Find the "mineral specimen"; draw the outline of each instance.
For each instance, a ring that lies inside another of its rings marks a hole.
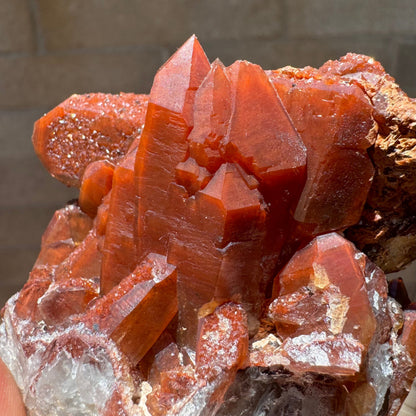
[[[194,35],[159,69],[149,96],[129,94],[72,96],[37,122],[32,139],[37,153],[50,173],[68,185],[80,187],[79,200],[56,212],[43,237],[41,251],[25,287],[5,304],[0,325],[0,355],[15,376],[30,415],[121,415],[207,415],[332,415],[367,416],[396,415],[416,374],[416,313],[403,310],[389,295],[384,272],[342,235],[344,231],[363,248],[362,240],[371,241],[371,256],[386,265],[377,248],[386,242],[362,227],[378,214],[385,227],[392,225],[391,205],[377,197],[385,185],[379,153],[395,125],[408,131],[416,127],[415,104],[400,91],[378,62],[365,56],[350,54],[319,69],[290,67],[269,71],[243,60],[226,67],[217,59],[211,65]],[[412,235],[406,225],[415,211],[395,207],[394,218],[402,223],[401,234]],[[407,199],[416,194],[409,178],[402,180]],[[397,298],[406,308],[411,302],[397,288]],[[396,269],[412,257],[400,257]],[[416,182],[414,169],[408,172]]]

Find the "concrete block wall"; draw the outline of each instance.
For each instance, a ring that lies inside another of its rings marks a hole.
[[[0,176],[0,305],[24,284],[39,249],[41,235],[54,211],[76,195],[75,191],[50,178],[34,154],[30,139],[34,121],[72,93],[129,91],[149,92],[155,70],[193,33],[197,34],[210,59],[218,57],[227,65],[238,59],[248,59],[269,69],[286,65],[301,66],[318,66],[328,59],[335,59],[349,51],[368,54],[377,58],[411,96],[416,96],[416,0],[120,0],[0,0]]]

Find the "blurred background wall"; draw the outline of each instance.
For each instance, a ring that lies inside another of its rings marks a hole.
[[[139,0],[0,0],[0,201],[0,305],[23,285],[39,250],[41,235],[54,211],[76,195],[75,191],[67,188],[49,176],[35,157],[30,140],[34,121],[72,93],[100,92],[148,92],[156,70],[192,33],[196,33],[211,60],[218,57],[227,65],[238,59],[247,59],[270,69],[286,65],[301,66],[319,66],[328,59],[335,59],[349,51],[371,55],[381,62],[410,96],[416,96],[416,0]]]

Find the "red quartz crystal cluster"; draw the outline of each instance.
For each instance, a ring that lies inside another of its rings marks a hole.
[[[388,298],[385,274],[342,236],[342,231],[359,222],[375,172],[367,151],[374,144],[378,127],[372,101],[360,83],[338,72],[343,65],[356,73],[385,73],[372,58],[351,54],[320,69],[288,67],[270,72],[243,60],[226,67],[217,59],[211,65],[196,38],[192,36],[157,72],[150,95],[121,94],[117,95],[93,94],[72,96],[35,123],[33,139],[35,150],[50,173],[67,185],[80,187],[79,200],[56,212],[42,239],[41,251],[24,289],[4,308],[2,336],[20,345],[22,366],[31,374],[20,382],[30,414],[134,415],[361,415],[396,414],[415,374],[415,352],[416,313],[406,312],[405,319],[396,303]],[[63,362],[72,364],[80,381],[83,365],[99,378],[107,373],[108,385],[102,392],[91,376],[101,402],[92,404],[80,392],[67,387]],[[50,380],[61,368],[63,376],[52,388],[85,407],[56,399],[55,414],[42,398]]]

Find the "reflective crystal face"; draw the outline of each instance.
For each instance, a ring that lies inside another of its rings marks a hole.
[[[276,278],[274,292],[277,297],[270,307],[270,314],[276,326],[278,334],[284,338],[307,334],[314,332],[324,332],[330,335],[350,334],[357,341],[367,348],[374,334],[376,323],[368,296],[364,274],[359,263],[355,258],[356,252],[352,244],[337,234],[332,233],[317,237],[305,248],[297,252]]]
[[[71,97],[36,122],[33,138],[35,150],[51,174],[68,185],[80,187],[79,200],[56,212],[43,236],[40,254],[24,288],[3,309],[0,327],[0,355],[11,369],[22,390],[30,415],[99,415],[104,416],[161,415],[320,415],[377,416],[382,409],[395,415],[415,373],[415,314],[407,311],[404,317],[396,303],[388,298],[384,273],[339,233],[359,221],[375,172],[367,151],[373,145],[378,126],[372,114],[382,111],[371,102],[371,82],[393,82],[376,61],[353,54],[316,70],[311,68],[268,71],[243,60],[226,67],[217,59],[211,65],[194,35],[158,70],[150,95],[121,94],[115,96],[98,93]]]

